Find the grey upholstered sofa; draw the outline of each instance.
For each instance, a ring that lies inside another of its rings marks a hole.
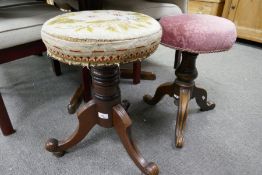
[[[15,60],[28,56],[33,55],[39,55],[43,53],[46,49],[41,39],[40,33],[42,25],[46,20],[59,14],[61,14],[60,10],[52,6],[47,5],[44,0],[0,0],[0,64],[6,63]],[[0,128],[4,135],[11,135],[14,131],[10,120],[2,97],[0,92]],[[53,61],[53,65],[57,65],[54,70],[57,75],[60,74],[60,68],[58,63],[54,62]]]
[[[0,42],[1,40],[0,49],[9,48],[15,46],[39,40],[41,39],[40,32],[42,24],[48,19],[57,15],[61,13],[58,9],[52,6],[47,5],[43,1],[31,0],[0,0]]]

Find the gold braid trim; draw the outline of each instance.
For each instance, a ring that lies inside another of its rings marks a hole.
[[[155,52],[159,45],[159,43],[154,43],[154,44],[149,47],[149,48],[141,50],[140,52],[136,52],[136,54],[124,55],[125,54],[118,55],[95,57],[88,57],[80,56],[66,55],[60,51],[56,50],[53,49],[48,47],[47,50],[47,54],[51,57],[59,61],[70,65],[89,66],[103,66],[116,64],[133,62],[139,60],[141,61],[145,59]]]

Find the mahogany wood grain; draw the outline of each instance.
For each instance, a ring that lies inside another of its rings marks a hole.
[[[132,79],[133,79],[133,84],[137,84],[140,83],[140,79],[147,80],[154,80],[156,79],[156,75],[152,72],[141,71],[141,63],[142,62],[138,61],[133,63],[133,69],[121,69],[121,75],[120,73],[121,78]],[[89,101],[91,98],[91,88],[90,88],[92,83],[91,81],[90,74],[89,70],[87,68],[83,68],[82,72],[82,76],[84,89],[83,94],[83,98],[85,102]],[[80,11],[85,10],[95,10],[102,9],[103,4],[103,0],[99,0],[95,1],[91,0],[79,0],[79,9]],[[69,102],[68,109],[69,113],[74,113],[77,109],[77,103],[71,104],[72,101]],[[76,101],[80,102],[82,97],[78,96],[79,93],[73,93],[75,94],[71,97],[71,101],[73,98],[75,102]]]
[[[206,111],[211,110],[215,108],[215,104],[213,102],[209,101],[207,101],[207,94],[206,90],[198,87],[194,86],[193,91],[193,97],[195,98],[196,102],[200,108],[201,111]]]
[[[207,101],[207,93],[204,89],[196,87],[194,81],[197,77],[198,73],[196,67],[196,59],[198,55],[196,54],[186,52],[182,52],[182,57],[175,72],[177,78],[176,78],[174,82],[165,83],[159,86],[156,91],[154,96],[146,95],[143,98],[146,103],[150,105],[154,105],[158,103],[162,99],[164,95],[169,95],[170,97],[174,97],[174,101],[177,106],[178,104],[178,109],[176,126],[175,133],[175,143],[176,147],[181,148],[184,143],[184,137],[183,135],[186,121],[188,112],[187,113],[189,100],[195,98],[197,103],[202,111],[205,111],[214,109],[215,105],[214,103]]]
[[[139,84],[140,83],[141,75],[141,62],[139,61],[135,61],[137,62],[133,62],[133,84]]]
[[[74,114],[79,106],[82,100],[84,91],[84,86],[81,84],[77,89],[72,97],[71,96],[70,102],[67,107],[69,115],[70,114]]]
[[[153,97],[150,95],[145,95],[143,98],[143,99],[147,104],[154,105],[158,103],[165,95],[169,95],[171,98],[175,93],[175,86],[174,82],[166,82],[168,83],[161,84],[157,89],[154,96]]]
[[[133,79],[133,84],[139,84],[135,82],[138,82],[138,80],[134,80],[135,76],[140,77],[140,81],[141,79],[144,80],[154,80],[156,79],[156,75],[152,72],[145,71],[139,70],[140,74],[139,76],[138,71],[133,71],[136,70],[137,70],[136,65],[133,65],[133,68],[135,69],[129,69],[121,68],[120,71],[120,77],[124,79]]]
[[[92,95],[90,94],[92,94],[91,89],[92,81],[90,71],[87,67],[84,67],[82,70],[82,81],[84,90],[83,91],[83,98],[85,102],[87,102],[92,99]]]
[[[136,146],[131,137],[131,121],[129,117],[124,108],[121,104],[121,97],[119,85],[119,75],[120,73],[119,68],[116,64],[111,66],[91,67],[91,72],[93,92],[93,99],[86,104],[77,114],[79,125],[73,134],[63,141],[59,141],[56,139],[52,138],[48,140],[45,146],[46,150],[51,152],[57,156],[63,156],[67,149],[68,149],[80,142],[96,124],[101,126],[105,128],[110,128],[114,127],[122,142],[125,148],[129,155],[136,165],[144,174],[149,175],[157,175],[159,172],[158,168],[156,164],[151,162],[149,163],[143,158]],[[128,103],[126,107],[130,106]]]
[[[16,46],[10,48],[0,49],[0,64],[6,63],[12,61],[26,57],[32,55],[36,55],[46,51],[46,48],[42,41],[43,40],[40,40],[36,41],[20,45]]]
[[[176,50],[175,55],[174,69],[177,69],[179,66],[181,62],[181,58],[182,54],[181,56],[182,52],[180,50]]]
[[[88,133],[97,123],[97,117],[96,106],[95,102],[92,100],[85,104],[85,105],[77,115],[79,123],[78,127],[77,128],[72,135],[67,138],[66,140],[61,141],[55,140],[57,139],[52,138],[48,140],[45,146],[46,150],[50,151],[51,152],[58,157],[63,156],[66,150],[72,147],[81,141]]]
[[[185,87],[181,86],[180,88],[179,97],[179,102],[177,116],[176,124],[175,135],[175,143],[176,147],[180,148],[183,146],[184,140],[184,130],[188,113],[188,104],[190,100],[190,87]]]
[[[123,144],[126,150],[133,161],[136,165],[144,174],[149,175],[157,175],[159,172],[158,166],[155,163],[151,162],[148,163],[143,157],[132,139],[131,132],[131,127],[132,123],[129,116],[128,115],[125,110],[121,105],[117,105],[113,107],[113,122],[115,129]]]

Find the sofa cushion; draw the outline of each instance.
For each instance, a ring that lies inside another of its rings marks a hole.
[[[180,8],[177,5],[169,3],[153,2],[146,0],[134,0],[130,1],[118,0],[104,0],[104,9],[111,9],[124,10],[128,10],[137,12],[141,13],[146,14],[156,19],[159,19],[164,16],[175,15],[181,14],[182,12]]]
[[[6,8],[0,10],[0,41],[6,41],[1,43],[0,48],[1,49],[10,47],[41,39],[40,34],[40,30],[43,23],[47,20],[57,15],[63,13],[57,9],[57,8],[43,4],[35,4],[31,5],[27,5],[17,6]]]
[[[177,5],[169,3],[154,2],[147,0],[104,0],[103,5],[104,9],[111,10],[120,10],[133,11],[145,14],[150,16],[156,19],[160,19],[163,16],[175,15],[180,14],[183,12],[181,10]],[[65,3],[69,5],[74,9],[79,9],[77,0],[55,0],[55,2],[59,4],[63,4]]]

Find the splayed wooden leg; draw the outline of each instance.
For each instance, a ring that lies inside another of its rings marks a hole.
[[[84,88],[82,84],[77,88],[77,89],[72,97],[71,96],[70,102],[67,107],[69,115],[70,114],[74,114],[78,108],[83,98],[83,96]]]
[[[190,100],[190,88],[180,87],[179,99],[179,103],[177,117],[176,124],[175,137],[175,141],[176,147],[180,148],[183,146],[184,140],[184,130],[188,113],[187,111],[188,109],[188,104]]]
[[[174,95],[175,91],[175,86],[173,82],[167,82],[169,83],[165,83],[159,86],[156,91],[154,96],[153,97],[149,95],[145,95],[143,98],[143,99],[146,103],[150,105],[154,105],[158,103],[163,97],[163,96],[168,94],[171,98]]]
[[[53,72],[54,72],[56,76],[62,75],[61,74],[61,69],[60,62],[56,60],[52,59],[51,61],[52,65]]]
[[[141,62],[139,61],[137,61],[133,63],[133,69],[121,69],[121,73],[120,74],[121,78],[131,79],[132,77],[133,81],[133,84],[139,84],[141,79],[144,80],[154,80],[156,79],[156,75],[153,72],[141,71]]]
[[[82,80],[84,89],[83,94],[83,98],[85,102],[87,102],[92,99],[92,95],[91,91],[92,81],[90,70],[86,67],[85,66],[82,70]]]
[[[82,99],[86,102],[87,102],[92,99],[91,90],[92,83],[91,78],[90,70],[86,67],[85,66],[82,70],[82,82],[83,82],[78,88],[75,92],[73,96],[71,97],[70,102],[67,107],[68,109],[69,114],[74,114],[78,108],[82,100]]]
[[[138,150],[135,145],[131,138],[131,121],[127,113],[120,103],[121,103],[121,97],[119,85],[119,68],[116,64],[111,66],[107,66],[91,67],[91,73],[93,85],[93,100],[89,101],[78,113],[79,126],[76,130],[67,140],[63,141],[59,141],[56,139],[49,139],[46,145],[46,149],[51,152],[58,156],[63,156],[66,150],[70,148],[78,143],[86,136],[93,126],[97,124],[105,128],[115,127],[116,130],[122,142],[128,153],[137,166],[144,174],[149,175],[157,175],[159,171],[157,165],[153,163],[147,163]],[[125,102],[124,100],[125,108],[128,108],[129,104],[126,100]]]
[[[66,150],[70,148],[80,142],[96,124],[97,123],[97,119],[96,106],[93,100],[91,100],[78,112],[77,117],[78,115],[79,124],[78,128],[75,131],[69,138],[63,141],[59,141],[56,139],[52,138],[48,140],[45,146],[46,150],[47,150],[53,153],[57,156],[63,156]]]
[[[113,124],[125,148],[129,155],[132,159],[136,165],[144,174],[149,175],[157,175],[159,172],[158,166],[154,163],[152,162],[148,163],[142,156],[133,141],[131,137],[131,125],[132,123],[128,115],[124,109],[121,105],[117,105],[113,107]]]
[[[207,94],[206,90],[195,86],[193,89],[193,95],[195,98],[197,103],[201,110],[202,111],[206,111],[211,110],[215,108],[215,103],[211,102],[212,101],[207,101]]]
[[[135,61],[137,62],[133,62],[133,84],[139,84],[140,83],[141,75],[141,62],[139,61]]]

